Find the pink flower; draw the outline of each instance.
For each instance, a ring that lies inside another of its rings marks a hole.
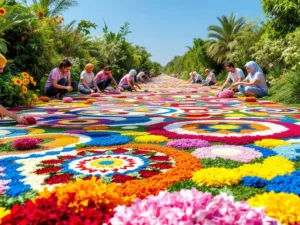
[[[100,97],[101,96],[100,93],[93,93],[92,92],[91,97]]]
[[[70,97],[65,97],[62,99],[63,103],[72,103],[73,99]]]
[[[152,195],[142,200],[138,198],[135,201],[130,207],[123,206],[119,206],[114,210],[115,212],[114,216],[110,221],[112,225],[121,224],[128,224],[126,225],[137,224],[149,225],[152,224],[181,224],[190,225],[194,224],[229,225],[263,224],[274,225],[279,223],[274,219],[267,216],[262,208],[251,208],[247,202],[235,202],[233,197],[223,194],[214,197],[209,193],[204,193],[200,192],[195,189],[190,190],[182,190],[179,192],[170,193],[162,190],[157,197]]]
[[[167,146],[181,149],[198,148],[206,147],[210,147],[210,143],[208,141],[200,139],[180,139],[178,140],[174,140],[167,143]]]
[[[18,139],[14,141],[13,140],[12,147],[17,150],[22,150],[31,149],[37,147],[38,144],[44,141],[42,140],[44,139],[38,138],[22,138]]]
[[[223,90],[225,91],[221,91],[214,97],[223,98],[232,98],[234,96],[234,92],[231,90]]]

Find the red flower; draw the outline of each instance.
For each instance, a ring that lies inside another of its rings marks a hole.
[[[63,168],[60,167],[48,167],[40,169],[39,169],[35,171],[35,173],[41,175],[39,174],[51,173],[59,171]]]
[[[128,150],[120,148],[113,150],[114,153],[119,154],[125,153],[129,151]]]
[[[45,160],[41,161],[41,163],[46,164],[59,164],[65,162],[63,160],[57,159],[53,159],[51,160]]]
[[[150,152],[148,151],[138,150],[132,153],[133,154],[138,155],[142,155],[147,154]]]
[[[151,160],[164,161],[168,161],[170,158],[167,156],[152,156],[148,158]]]
[[[76,154],[79,156],[85,156],[86,153],[83,151],[81,151]]]
[[[120,174],[116,174],[112,176],[113,180],[113,182],[120,183],[125,183],[127,181],[134,180],[138,179],[137,178],[125,175]]]
[[[16,204],[12,208],[10,214],[2,218],[1,225],[9,225],[16,224],[20,225],[35,224],[44,224],[77,225],[94,225],[106,223],[108,224],[110,219],[113,215],[113,212],[109,212],[104,206],[100,211],[91,206],[87,206],[82,212],[76,213],[72,210],[68,208],[68,203],[63,203],[58,206],[57,201],[58,200],[54,193],[49,198],[45,198],[37,199],[35,203],[30,200],[21,206]]]
[[[36,117],[28,116],[24,116],[24,117],[29,124],[30,125],[36,124],[37,122],[38,121],[34,118]]]
[[[148,178],[159,174],[161,173],[158,171],[143,170],[142,170],[138,172],[140,173],[139,174],[144,178]]]
[[[172,164],[161,163],[157,163],[155,164],[150,164],[150,167],[154,168],[163,169],[168,169],[172,168]]]
[[[39,138],[19,138],[21,139],[14,140],[12,144],[12,147],[17,150],[24,150],[36,148],[39,143],[43,142],[43,139]]]
[[[71,174],[62,174],[60,175],[54,175],[47,179],[45,182],[50,185],[64,183],[66,183],[75,175]]]
[[[76,158],[76,156],[73,156],[68,155],[64,156],[59,156],[60,159],[64,160],[68,160]]]

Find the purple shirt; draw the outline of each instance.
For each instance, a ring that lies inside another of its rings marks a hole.
[[[57,67],[53,69],[50,73],[47,80],[45,87],[45,91],[53,84],[53,80],[56,79],[57,81],[57,83],[60,79],[64,78],[68,80],[69,78],[70,80],[70,71],[66,73],[62,73],[59,68],[60,67]]]

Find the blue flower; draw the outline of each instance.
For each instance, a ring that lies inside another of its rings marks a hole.
[[[277,193],[281,192],[288,193],[293,193],[297,195],[300,195],[300,170],[296,170],[289,175],[277,176],[272,179],[267,186],[266,189],[269,192],[273,191]]]
[[[273,151],[277,153],[277,155],[287,158],[291,160],[297,160],[300,156],[300,144],[291,144],[293,145],[285,146],[280,146],[273,148]]]
[[[259,188],[265,187],[268,183],[268,180],[263,179],[255,176],[244,176],[242,179],[242,184],[246,186],[252,187]]]
[[[108,132],[88,132],[83,134],[92,138],[92,140],[85,144],[89,146],[108,146],[125,144],[132,140],[132,138],[127,136],[123,136],[118,133]]]

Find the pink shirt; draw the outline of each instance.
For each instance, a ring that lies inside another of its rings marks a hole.
[[[60,67],[57,67],[55,68],[51,71],[49,75],[45,86],[45,90],[46,90],[53,84],[53,80],[56,79],[57,81],[57,83],[60,79],[64,78],[68,80],[69,78],[70,80],[70,71],[66,73],[62,73],[59,68]]]
[[[112,79],[113,78],[111,73],[107,74],[104,73],[104,71],[100,71],[95,77],[95,82],[97,82],[101,80],[105,80],[109,78]]]
[[[120,81],[119,84],[119,86],[125,85],[129,84],[128,83],[129,80],[131,82],[133,78],[134,77],[129,74],[128,74],[124,76],[123,77]]]

